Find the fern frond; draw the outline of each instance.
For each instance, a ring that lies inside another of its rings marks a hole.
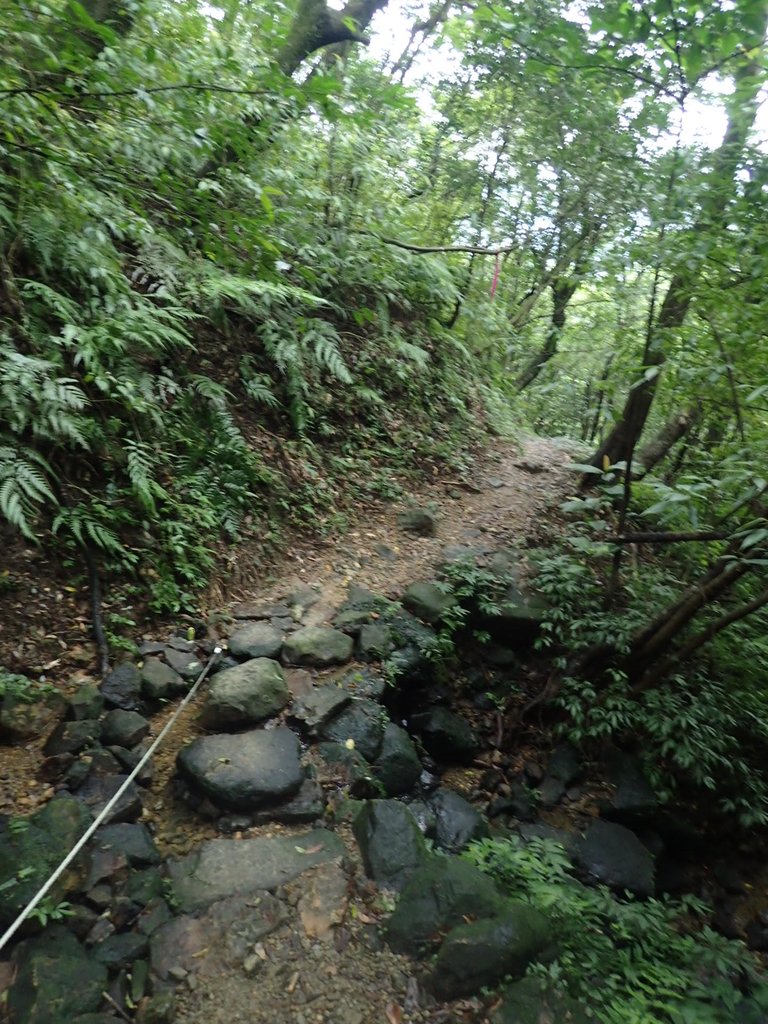
[[[42,457],[32,450],[14,448],[4,444],[0,449],[0,512],[9,523],[29,539],[37,540],[31,525],[45,503],[56,504],[56,499],[46,478],[46,473],[50,474],[50,468]]]

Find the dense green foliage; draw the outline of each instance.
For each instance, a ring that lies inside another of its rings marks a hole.
[[[440,329],[435,318],[456,292],[449,272],[440,263],[381,248],[372,240],[350,234],[350,225],[389,215],[398,193],[387,166],[419,130],[414,102],[370,67],[353,81],[322,74],[299,89],[270,60],[288,23],[242,12],[236,37],[200,13],[197,5],[135,4],[129,26],[99,24],[75,1],[35,8],[12,3],[2,42],[4,134],[0,144],[1,301],[2,305],[0,507],[7,521],[31,539],[47,529],[65,547],[92,548],[104,563],[143,575],[157,609],[189,604],[212,564],[216,536],[234,537],[244,527],[267,536],[280,523],[320,522],[334,508],[338,480],[352,479],[365,495],[386,482],[370,470],[371,456],[400,469],[424,456],[451,458],[483,388],[461,344]],[[389,134],[382,149],[369,159],[375,107],[385,100]],[[244,158],[208,177],[200,166],[225,143]]]
[[[643,902],[619,898],[604,887],[590,888],[576,880],[568,858],[558,842],[533,839],[528,845],[515,838],[505,840],[485,840],[474,843],[464,855],[499,881],[510,895],[545,912],[553,922],[553,936],[558,948],[557,958],[551,963],[530,968],[592,1010],[603,1024],[728,1024],[737,1019],[749,1020],[768,1004],[768,990],[760,980],[755,958],[740,944],[729,941],[701,924],[709,909],[691,896],[679,902],[652,900]],[[752,1009],[746,1008],[746,992]]]
[[[124,584],[121,612],[190,610],[231,543],[276,544],[289,527],[338,528],[353,505],[401,495],[402,477],[442,465],[457,468],[488,431],[532,430],[582,443],[560,537],[533,555],[535,586],[550,608],[527,670],[496,697],[500,735],[519,735],[529,707],[545,704],[556,729],[590,753],[612,744],[639,754],[661,800],[751,829],[768,824],[768,386],[765,373],[768,307],[768,156],[765,139],[767,6],[755,0],[533,0],[529,3],[350,1],[341,13],[317,0],[206,5],[194,0],[5,0],[0,41],[0,525],[6,545],[38,544],[73,577],[87,570],[96,606],[99,577]],[[702,926],[708,910],[696,901],[639,903],[577,882],[560,847],[487,840],[468,854],[514,894],[551,914],[562,939],[558,959],[536,969],[550,982],[593,1006],[604,1024],[724,1024],[768,1008],[751,956]],[[511,582],[504,575],[458,564],[444,582],[457,598],[427,654],[444,664],[476,611],[493,614]],[[44,683],[0,673],[0,699],[13,704],[47,696]],[[113,611],[104,623],[113,650],[131,643],[114,634],[136,622]],[[383,57],[381,41],[400,36],[410,41]],[[68,906],[45,905],[40,919],[63,915]]]
[[[366,53],[362,31],[399,23],[384,0],[334,13],[317,0],[207,8],[193,2],[50,0],[36,7],[10,0],[0,43],[0,508],[6,527],[94,575],[119,572],[154,610],[192,608],[225,542],[244,536],[270,545],[287,525],[340,526],[346,503],[398,494],[397,475],[434,461],[458,463],[484,429],[526,424],[586,442],[564,547],[543,555],[538,582],[553,603],[546,648],[551,692],[575,740],[641,740],[660,791],[717,789],[719,806],[750,824],[766,821],[765,703],[768,428],[765,375],[768,165],[760,134],[766,12],[749,0],[441,5],[399,13],[413,30],[403,52],[384,57]],[[711,114],[720,127],[705,137],[690,130]]]

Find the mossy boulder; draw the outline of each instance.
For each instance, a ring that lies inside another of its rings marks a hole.
[[[432,856],[415,871],[402,891],[396,908],[386,925],[386,939],[390,946],[398,952],[419,956],[427,955],[433,951],[447,931],[464,922],[467,918],[482,919],[495,917],[504,906],[505,899],[492,879],[466,860],[451,856]]]
[[[91,815],[82,802],[68,795],[54,797],[44,808],[27,818],[5,825],[0,833],[0,926],[9,925],[61,861],[63,852],[72,848],[90,824]],[[82,855],[59,879],[51,892],[50,900],[57,902],[78,888],[85,876],[87,855]]]
[[[452,930],[444,940],[437,954],[431,976],[430,987],[439,999],[451,999],[472,995],[487,987],[492,987],[506,978],[519,978],[551,945],[551,924],[545,916],[526,903],[509,902],[499,916],[462,925]]]

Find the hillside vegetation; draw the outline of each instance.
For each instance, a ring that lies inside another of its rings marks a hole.
[[[765,380],[768,165],[763,134],[766,8],[749,0],[501,4],[387,4],[386,0],[352,0],[339,12],[316,0],[206,6],[183,0],[6,0],[0,55],[0,421],[0,510],[8,537],[16,532],[92,582],[118,580],[156,613],[193,609],[224,542],[248,537],[275,544],[289,525],[333,529],[345,504],[397,494],[396,475],[436,464],[457,465],[488,429],[570,435],[584,442],[566,536],[540,557],[538,585],[550,602],[541,703],[553,702],[571,738],[585,742],[632,736],[648,754],[659,787],[717,791],[716,808],[750,826],[768,821],[766,743],[768,387]],[[367,50],[367,41],[388,38],[404,25],[403,48]]]

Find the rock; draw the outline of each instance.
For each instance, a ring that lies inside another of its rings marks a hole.
[[[300,921],[306,935],[312,938],[323,940],[332,940],[334,928],[344,922],[349,898],[349,881],[340,861],[332,861],[320,865],[301,879],[301,893],[297,906]]]
[[[397,796],[408,792],[413,789],[419,779],[422,768],[416,749],[408,733],[394,723],[388,722],[384,730],[380,751],[374,765],[374,774],[381,783],[387,796]]]
[[[361,626],[357,640],[357,654],[363,661],[383,660],[392,651],[392,632],[389,626],[379,623],[369,623]]]
[[[140,672],[135,664],[127,662],[118,666],[106,676],[101,685],[101,692],[107,706],[120,708],[127,710],[137,710],[141,704],[142,680]]]
[[[269,619],[273,617],[290,617],[290,609],[287,604],[281,603],[271,603],[260,601],[253,601],[251,602],[245,602],[235,605],[232,609],[232,616],[236,619]]]
[[[436,948],[446,931],[465,922],[468,917],[480,920],[497,916],[507,901],[491,878],[469,862],[457,857],[432,856],[415,871],[402,891],[396,907],[385,927],[387,943],[398,952],[421,957],[428,955]]]
[[[62,1024],[76,1020],[82,1014],[98,1011],[102,1003],[102,994],[107,984],[107,968],[88,954],[71,933],[55,926],[39,937],[23,943],[14,951],[14,961],[18,965],[16,977],[8,992],[8,1004],[14,1021],[25,1024]]]
[[[308,695],[314,688],[314,681],[312,673],[304,669],[292,668],[284,668],[284,676],[291,698],[295,700],[300,697]]]
[[[409,802],[408,805],[414,815],[420,830],[427,838],[434,839],[436,823],[436,818],[433,807],[424,799],[417,799]]]
[[[94,959],[112,969],[121,969],[127,967],[135,960],[139,959],[145,955],[149,947],[148,937],[139,932],[123,932],[125,933],[112,935],[93,947],[92,954]]]
[[[438,999],[451,999],[475,994],[484,988],[496,985],[504,978],[520,978],[527,969],[550,945],[551,924],[545,916],[532,907],[522,903],[507,903],[503,913],[497,917],[458,926],[450,932],[439,949],[433,968],[430,987]]]
[[[67,794],[54,797],[49,803],[29,817],[25,828],[9,829],[6,821],[0,832],[0,880],[5,883],[16,878],[15,884],[0,887],[0,926],[9,925],[58,865],[64,853],[71,849],[90,824],[91,816],[79,801]],[[59,902],[68,894],[77,890],[84,880],[86,871],[86,857],[79,857],[68,871],[55,883],[50,895],[52,901]]]
[[[373,700],[379,701],[385,693],[387,684],[382,675],[368,668],[346,671],[338,680],[339,684],[350,692],[353,696],[369,698]]]
[[[102,742],[106,745],[115,745],[130,749],[147,736],[149,732],[149,722],[137,712],[120,709],[114,709],[107,714],[102,724]]]
[[[229,651],[237,658],[276,658],[283,645],[283,634],[267,622],[258,621],[239,628],[230,638],[228,642]]]
[[[483,645],[482,650],[483,661],[497,668],[517,668],[519,664],[519,659],[516,653],[509,648],[497,643],[489,642]]]
[[[27,740],[48,734],[56,725],[67,706],[57,694],[42,694],[30,702],[7,692],[0,701],[0,738],[10,744],[22,743]]]
[[[358,750],[348,748],[344,744],[327,742],[318,744],[317,752],[325,761],[335,769],[339,786],[346,788],[350,796],[356,799],[365,799],[384,795],[382,785],[374,776],[372,767]]]
[[[91,683],[81,683],[77,691],[67,700],[67,718],[77,721],[88,719],[93,720],[98,719],[102,712],[104,704],[104,697],[98,687]]]
[[[301,619],[306,612],[320,601],[321,595],[319,586],[315,585],[302,583],[294,587],[288,594],[285,599],[289,605],[290,613],[297,619]]]
[[[327,685],[314,688],[311,692],[298,698],[291,709],[291,716],[301,722],[312,732],[325,723],[349,704],[351,699],[350,693],[339,686]]]
[[[304,771],[300,762],[300,745],[297,736],[289,729],[282,727],[272,730],[255,730],[234,735],[227,734],[201,737],[182,749],[177,758],[177,764],[184,777],[218,807],[236,810],[252,810],[290,797],[298,791],[304,779]]]
[[[538,595],[523,594],[515,584],[510,584],[504,597],[499,603],[493,615],[482,614],[478,626],[490,633],[492,639],[514,650],[527,650],[540,633],[540,625],[550,609],[546,601]]]
[[[286,916],[284,904],[267,891],[257,890],[245,896],[239,895],[225,898],[214,903],[203,913],[192,916],[185,914],[163,925],[153,936],[151,943],[151,964],[154,975],[163,981],[193,973],[201,966],[201,953],[213,947],[218,949],[223,960],[230,965],[240,965],[252,952],[254,945],[282,924]]]
[[[157,702],[171,700],[186,693],[189,688],[188,683],[169,665],[157,657],[147,657],[141,668],[142,690],[147,699]]]
[[[127,896],[137,904],[145,906],[153,900],[161,898],[165,892],[165,878],[154,866],[142,869],[129,871],[126,889]]]
[[[165,647],[165,643],[157,641],[145,640],[138,645],[137,649],[139,656],[143,658],[152,655],[156,655],[162,653]]]
[[[241,665],[218,672],[211,681],[201,715],[201,722],[208,729],[213,730],[242,727],[259,722],[276,714],[288,704],[290,696],[280,665],[272,659],[257,658],[245,662]]]
[[[410,585],[401,597],[402,604],[412,613],[425,622],[432,624],[439,622],[448,610],[455,606],[457,602],[455,596],[434,582],[417,582]]]
[[[323,667],[347,662],[352,657],[353,645],[352,638],[339,630],[321,626],[304,626],[287,638],[283,648],[283,660],[289,664]]]
[[[453,544],[445,547],[441,553],[441,559],[443,564],[449,564],[457,562],[476,563],[490,553],[492,549],[489,545],[477,545]]]
[[[438,760],[465,762],[472,761],[479,751],[479,743],[467,720],[443,707],[437,707],[412,716],[410,723],[412,730],[418,733],[426,750]]]
[[[143,934],[150,936],[164,924],[168,922],[173,916],[167,903],[162,897],[153,897],[143,909],[136,920],[136,925]]]
[[[626,891],[640,897],[651,897],[654,892],[654,861],[652,855],[634,834],[622,825],[596,820],[590,826],[578,846],[577,857],[579,863],[590,879],[607,886],[619,892]]]
[[[557,779],[563,782],[565,786],[569,786],[578,779],[581,772],[581,766],[578,753],[572,745],[565,743],[558,746],[553,753],[547,766],[546,775]]]
[[[398,610],[388,615],[386,620],[391,632],[392,643],[397,651],[414,648],[423,661],[432,650],[437,642],[437,634],[431,626],[426,625],[408,611],[404,610]]]
[[[517,830],[522,840],[526,843],[533,839],[543,839],[559,843],[573,862],[576,858],[581,838],[574,833],[540,822],[529,824],[521,824]]]
[[[128,775],[108,775],[106,776],[89,776],[77,791],[77,799],[85,804],[96,817],[106,805],[114,796],[127,779]],[[105,819],[105,824],[134,821],[142,814],[141,797],[137,786],[132,781]]]
[[[130,773],[136,768],[148,748],[148,743],[142,743],[130,750],[117,746],[110,747],[110,753],[115,757],[123,771]],[[150,786],[153,780],[154,770],[151,758],[143,766],[136,777],[136,782],[143,786]]]
[[[120,823],[100,828],[92,841],[93,847],[104,850],[109,849],[121,852],[131,866],[158,865],[161,860],[161,856],[147,827],[142,824]]]
[[[426,844],[412,813],[406,805],[394,800],[369,800],[353,822],[353,832],[360,848],[366,874],[382,885],[399,890],[403,888],[415,871],[427,858]]]
[[[175,1019],[175,995],[173,991],[166,989],[153,994],[150,998],[142,1002],[136,1019],[138,1024],[172,1024]]]
[[[397,526],[403,531],[413,533],[419,536],[434,536],[436,532],[437,518],[434,512],[426,508],[421,507],[408,509],[398,514],[397,519]]]
[[[598,1019],[590,1010],[566,994],[551,988],[544,978],[527,977],[505,988],[502,1002],[491,1014],[491,1024],[590,1024]]]
[[[566,743],[557,747],[551,757],[544,777],[539,788],[539,800],[543,806],[549,808],[553,807],[561,801],[568,788],[579,776],[581,769],[579,758],[577,752],[571,745]]]
[[[613,796],[600,807],[601,816],[628,826],[640,825],[653,819],[658,809],[658,802],[655,794],[636,759],[624,753],[618,753],[610,760],[605,779],[616,787]]]
[[[260,889],[272,890],[317,865],[344,856],[343,841],[333,833],[323,829],[316,829],[305,833],[245,840],[215,839],[201,843],[193,852],[184,857],[169,862],[168,869],[174,896],[180,910],[185,913],[194,912],[228,896],[252,893]]]
[[[166,646],[169,648],[182,653],[191,654],[195,652],[195,645],[190,637],[194,638],[197,632],[193,629],[189,630],[189,635],[187,635],[188,630],[180,626],[168,640]],[[206,636],[206,631],[204,624],[202,630],[202,635]]]
[[[45,744],[43,749],[46,756],[54,756],[64,754],[76,754],[96,744],[101,736],[102,728],[100,721],[90,720],[61,722],[51,734]]]
[[[356,700],[348,707],[324,725],[319,734],[326,740],[346,745],[349,740],[354,741],[354,749],[371,762],[376,759],[381,749],[387,716],[380,704],[368,699],[362,698]]]
[[[449,789],[441,788],[431,796],[428,802],[435,815],[435,844],[438,848],[454,853],[458,852],[474,839],[482,838],[488,835],[488,827],[482,815],[470,803],[457,793]]]
[[[276,821],[288,824],[309,823],[316,821],[323,815],[326,803],[323,789],[314,779],[305,779],[296,795],[289,800],[278,805],[266,811],[260,811],[253,815],[253,824],[260,824],[270,821]]]
[[[373,610],[366,607],[344,607],[337,612],[332,621],[333,627],[346,633],[353,637],[358,635],[363,627],[370,624],[375,614]]]
[[[90,773],[96,775],[113,775],[122,773],[122,764],[113,752],[115,750],[124,748],[115,747],[110,750],[99,746],[92,749],[81,755],[81,760],[86,761],[90,761]]]
[[[509,795],[495,798],[488,806],[487,813],[490,818],[501,816],[509,816],[523,822],[532,822],[536,816],[537,799],[534,791],[517,780],[509,786]]]
[[[182,679],[192,682],[197,679],[204,667],[194,653],[193,649],[186,651],[177,650],[174,646],[167,645],[164,649],[164,656],[167,663]]]
[[[91,890],[100,883],[106,880],[108,881],[118,874],[125,874],[128,862],[122,851],[110,847],[102,848],[95,845],[91,850],[90,867],[84,886],[85,891]]]

